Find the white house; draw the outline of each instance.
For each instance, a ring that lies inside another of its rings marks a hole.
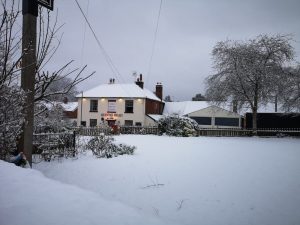
[[[148,114],[161,115],[164,107],[164,103],[162,100],[163,87],[159,82],[156,86],[155,94],[154,93],[144,88],[144,84],[142,78],[142,74],[134,84],[119,84],[115,83],[114,79],[110,79],[110,83],[100,85],[92,89],[86,91],[76,96],[78,99],[78,110],[77,125],[88,126],[92,127],[104,122],[106,122],[110,125],[118,124],[116,125],[141,126],[150,126],[155,125],[155,121],[148,116]]]
[[[186,116],[191,118],[197,121],[200,126],[206,128],[236,128],[241,127],[242,123],[240,115],[236,113],[226,109],[213,105],[212,105],[205,101],[184,101],[182,102],[166,102],[163,113],[165,115],[175,115]]]

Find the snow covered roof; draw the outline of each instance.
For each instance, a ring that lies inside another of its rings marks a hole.
[[[81,94],[79,94],[75,97],[82,97],[109,98],[146,98],[158,101],[160,101],[160,100],[154,93],[149,90],[144,88],[144,89],[140,88],[138,85],[134,84],[101,84],[101,85],[86,91]]]
[[[180,102],[166,102],[165,105],[163,114],[166,115],[170,115],[174,114],[183,116],[208,107],[213,106],[213,104],[207,101],[184,101]],[[260,105],[258,109],[259,114],[260,113],[275,113],[275,107],[274,103],[269,103],[266,105]],[[220,106],[216,106],[218,107],[228,111],[232,111],[232,104],[228,103],[226,104],[221,104]],[[242,109],[238,110],[239,115],[243,115],[248,112],[252,112],[252,110],[248,107],[243,107]],[[279,113],[283,113],[284,111],[278,105],[278,109],[277,112]]]
[[[222,104],[219,106],[215,105],[208,101],[183,101],[181,102],[166,102],[165,105],[163,114],[166,115],[176,115],[183,116],[200,110],[213,106],[213,107],[217,107],[219,108],[233,113],[231,109],[232,109],[232,105],[228,104]]]
[[[64,111],[75,111],[78,107],[78,102],[70,102],[66,103],[53,101],[54,102],[41,102],[41,105],[45,106],[48,110],[50,110],[55,106],[61,106]]]
[[[61,103],[61,105],[65,112],[66,111],[75,111],[78,107],[78,102],[70,102],[66,103]]]
[[[156,114],[147,114],[147,116],[148,116],[155,121],[157,121],[163,117],[164,117],[164,115]]]
[[[165,105],[163,114],[166,115],[170,115],[174,114],[182,116],[208,107],[211,106],[207,101],[183,101],[181,102],[166,102]]]

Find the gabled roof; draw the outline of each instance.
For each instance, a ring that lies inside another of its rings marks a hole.
[[[140,88],[138,85],[134,84],[101,84],[101,85],[86,91],[82,94],[78,94],[76,97],[80,98],[83,94],[83,97],[96,98],[146,98],[158,101],[161,101],[154,93],[149,90],[144,88],[144,89]]]
[[[204,101],[184,101],[180,102],[166,102],[165,105],[163,114],[166,115],[170,115],[174,114],[182,116],[208,107],[211,106],[208,102]]]
[[[175,115],[184,116],[197,111],[210,107],[218,108],[235,114],[238,115],[240,114],[235,113],[230,110],[230,105],[220,105],[222,106],[213,105],[210,102],[206,101],[183,101],[181,102],[166,102],[165,105],[163,114],[166,115]]]

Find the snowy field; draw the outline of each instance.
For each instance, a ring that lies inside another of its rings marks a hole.
[[[136,154],[121,156],[110,159],[96,159],[89,154],[80,156],[77,160],[54,161],[49,163],[45,162],[34,165],[35,170],[21,169],[10,164],[0,161],[0,224],[7,225],[34,224],[53,225],[64,224],[81,225],[98,224],[109,225],[118,224],[141,225],[145,224],[224,225],[300,225],[300,139],[280,138],[224,138],[204,137],[182,138],[159,136],[122,135],[116,137],[117,141],[137,146]]]

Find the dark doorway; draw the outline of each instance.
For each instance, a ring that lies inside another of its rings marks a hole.
[[[115,125],[116,120],[107,120],[108,125],[111,126]]]

